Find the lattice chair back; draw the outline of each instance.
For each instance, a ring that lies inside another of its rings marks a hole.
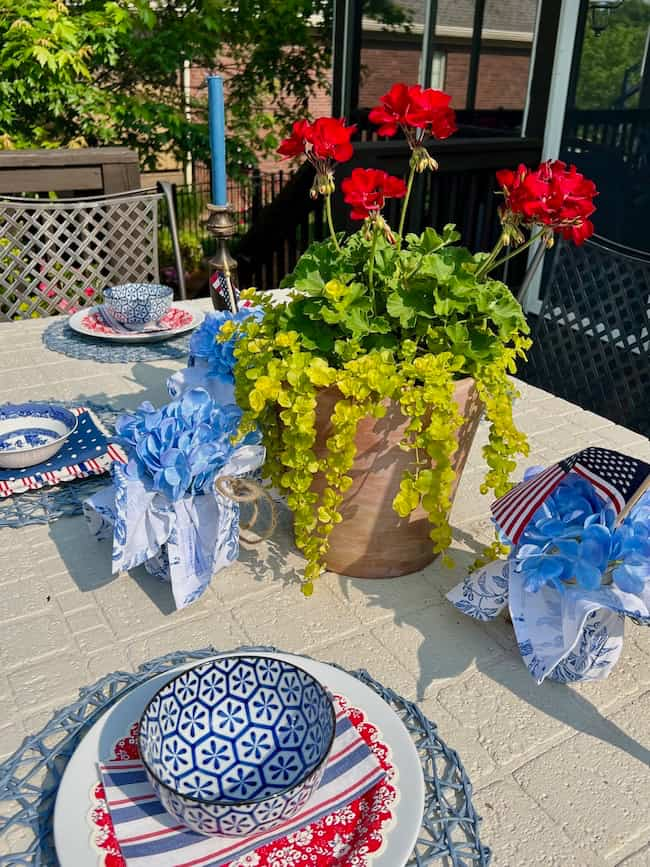
[[[0,321],[47,316],[62,313],[101,302],[101,291],[107,286],[130,282],[158,282],[158,210],[161,199],[166,196],[178,273],[183,275],[172,203],[167,191],[159,192],[155,188],[91,198],[52,200],[0,197]],[[180,294],[184,298],[184,284]]]
[[[546,280],[541,312],[536,318],[531,318],[533,345],[521,378],[592,411],[650,436],[650,254],[628,248],[596,236],[579,248],[566,242],[558,243],[549,276]]]

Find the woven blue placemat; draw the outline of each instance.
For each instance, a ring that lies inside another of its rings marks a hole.
[[[67,317],[55,317],[42,334],[43,344],[49,349],[77,359],[97,361],[107,363],[129,363],[167,359],[186,359],[189,352],[190,333],[169,340],[142,344],[130,344],[104,341],[82,335],[69,328]]]
[[[5,527],[17,528],[31,524],[41,524],[53,522],[61,517],[82,514],[82,502],[110,482],[110,475],[104,474],[66,482],[56,486],[42,488],[17,494],[0,499],[0,528]],[[100,421],[105,429],[111,432],[120,410],[115,410],[109,406],[88,401],[82,401],[83,405],[90,409]],[[80,402],[62,402],[69,407],[79,406]]]
[[[6,844],[0,847],[0,867],[12,865],[57,865],[52,830],[52,819],[57,789],[66,765],[82,736],[104,710],[131,689],[153,676],[189,661],[203,659],[217,652],[213,647],[201,650],[168,654],[145,664],[135,673],[116,672],[81,690],[79,699],[57,713],[39,733],[26,739],[18,750],[0,766],[0,838],[6,834]],[[446,745],[437,734],[435,725],[425,717],[417,706],[375,680],[364,669],[348,672],[372,689],[392,707],[409,731],[421,758],[426,794],[422,826],[416,847],[408,863],[412,867],[438,864],[453,867],[490,864],[490,849],[481,843],[479,833],[480,820],[471,802],[472,787],[457,753]],[[236,650],[275,652],[274,647],[243,647]],[[78,833],[87,833],[87,829],[81,827]]]

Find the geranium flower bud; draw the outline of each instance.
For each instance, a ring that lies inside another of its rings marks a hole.
[[[429,170],[435,171],[439,167],[437,162],[422,145],[419,145],[413,149],[410,162],[411,167],[414,168],[416,172],[420,173]]]

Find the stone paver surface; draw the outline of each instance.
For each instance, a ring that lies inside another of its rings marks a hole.
[[[62,519],[52,525],[0,531],[0,758],[16,749],[24,737],[46,723],[54,710],[75,698],[79,688],[116,669],[134,669],[148,659],[173,650],[269,643],[351,668],[362,667],[395,690],[415,700],[465,762],[474,786],[476,804],[484,819],[483,836],[494,852],[494,867],[650,865],[650,631],[629,624],[622,659],[608,681],[573,687],[534,684],[519,659],[511,627],[503,620],[485,626],[463,617],[443,598],[490,536],[489,499],[480,495],[482,428],[479,432],[453,510],[455,568],[449,571],[436,562],[418,574],[394,580],[365,581],[326,574],[309,600],[302,597],[296,583],[302,561],[290,542],[290,516],[283,510],[274,540],[242,551],[241,561],[218,575],[201,601],[176,613],[168,587],[138,570],[131,575],[111,576],[109,547],[90,538],[81,518]],[[130,409],[146,398],[158,404],[166,399],[165,380],[182,364],[167,360],[129,365],[77,361],[46,351],[40,340],[45,321],[0,326],[0,401],[32,399],[91,399]],[[530,436],[531,454],[517,468],[552,462],[583,445],[613,446],[650,461],[650,446],[645,438],[523,383],[515,417]]]

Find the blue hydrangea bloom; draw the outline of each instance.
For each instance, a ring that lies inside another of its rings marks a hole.
[[[207,360],[210,375],[232,378],[235,361],[234,352],[238,339],[237,335],[226,342],[218,342],[217,336],[221,328],[226,321],[234,321],[240,323],[252,317],[261,322],[263,311],[258,307],[243,307],[235,314],[228,311],[218,311],[207,315],[199,327],[192,335],[190,342],[190,354],[196,358]]]
[[[221,406],[212,400],[205,389],[197,388],[186,392],[178,399],[157,410],[149,403],[143,403],[136,412],[119,416],[116,423],[117,437],[128,453],[127,476],[140,479],[172,501],[176,501],[186,495],[202,493],[210,488],[218,471],[229,461],[235,448],[232,440],[238,429],[242,411],[235,405]],[[253,435],[244,439],[242,444],[247,444],[260,438]]]
[[[606,505],[589,482],[574,474],[569,474],[546,499],[530,521],[511,555],[515,570],[522,574],[524,588],[534,593],[546,584],[563,593],[567,582],[574,582],[584,590],[597,590],[607,575],[624,592],[639,593],[650,578],[650,494],[645,495],[619,527],[615,527],[616,519],[615,511]],[[537,470],[527,472],[525,478],[530,478]]]

